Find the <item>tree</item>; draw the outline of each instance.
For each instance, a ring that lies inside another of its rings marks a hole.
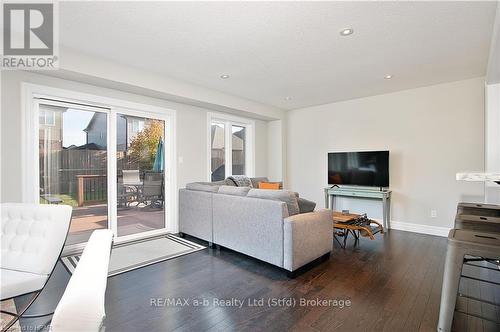
[[[135,137],[132,140],[129,149],[130,162],[137,163],[140,170],[151,170],[155,159],[159,140],[163,137],[164,129],[163,121],[157,120],[149,120],[143,130],[137,133]]]

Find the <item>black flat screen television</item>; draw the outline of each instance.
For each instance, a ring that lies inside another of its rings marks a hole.
[[[328,185],[349,185],[379,187],[389,187],[389,151],[365,151],[363,152],[338,152],[328,153]]]

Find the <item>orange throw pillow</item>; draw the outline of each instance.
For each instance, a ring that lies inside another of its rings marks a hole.
[[[260,189],[264,189],[279,190],[280,188],[280,183],[278,182],[272,183],[274,182],[259,182],[258,187]]]

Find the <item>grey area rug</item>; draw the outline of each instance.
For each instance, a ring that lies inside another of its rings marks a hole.
[[[111,253],[108,276],[113,276],[136,269],[177,257],[205,249],[206,247],[173,235],[169,234],[135,241],[129,243],[114,245]],[[63,256],[62,261],[68,272],[73,273],[82,254]]]

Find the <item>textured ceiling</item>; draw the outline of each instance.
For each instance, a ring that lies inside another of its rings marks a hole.
[[[292,109],[485,75],[497,2],[235,2],[60,2],[60,39],[63,46],[76,51],[110,60],[281,108]],[[342,38],[338,32],[345,27],[354,28],[354,35]],[[384,80],[385,74],[392,74],[394,79]],[[223,73],[231,76],[225,80],[219,78]]]

